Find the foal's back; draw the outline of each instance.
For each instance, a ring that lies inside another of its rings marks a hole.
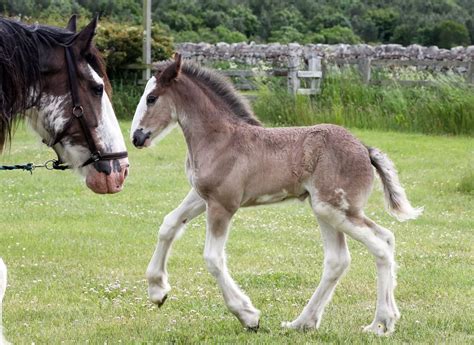
[[[335,195],[334,190],[342,191],[347,201],[357,209],[363,207],[373,182],[373,170],[367,148],[355,137],[343,127],[327,124],[308,127],[268,128],[249,126],[244,126],[237,130],[236,136],[241,138],[234,141],[240,144],[234,149],[244,155],[245,166],[237,165],[241,178],[245,180],[245,196],[243,200],[243,205],[247,206],[251,205],[276,202],[293,197],[303,198],[307,196],[308,192],[315,191],[321,201],[339,204],[340,192]],[[231,180],[235,183],[236,179],[234,175]]]

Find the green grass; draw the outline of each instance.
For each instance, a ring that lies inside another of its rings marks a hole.
[[[318,331],[302,333],[280,329],[280,321],[293,319],[298,315],[318,284],[322,268],[323,252],[315,219],[306,203],[292,202],[265,207],[241,209],[235,217],[227,251],[230,272],[262,312],[261,329],[258,333],[247,333],[226,309],[216,284],[206,269],[202,258],[205,225],[203,215],[191,223],[186,234],[175,244],[169,264],[170,281],[173,289],[161,310],[147,301],[145,270],[154,248],[157,229],[163,217],[179,203],[189,188],[183,171],[185,152],[184,141],[179,131],[175,131],[156,147],[145,150],[130,149],[131,173],[123,192],[112,196],[93,195],[72,173],[37,170],[32,176],[26,172],[0,172],[0,253],[9,268],[9,286],[4,303],[4,324],[7,338],[16,344],[137,343],[283,343],[438,343],[461,344],[473,342],[473,282],[474,204],[473,195],[460,188],[474,158],[472,139],[463,137],[436,137],[412,134],[355,130],[356,134],[367,144],[381,148],[395,161],[410,199],[415,206],[425,205],[425,214],[418,220],[399,224],[383,210],[381,191],[375,188],[366,211],[371,218],[394,231],[397,239],[397,261],[400,267],[396,295],[402,315],[395,334],[386,340],[362,333],[360,327],[372,321],[376,298],[374,260],[359,243],[349,240],[353,260],[350,270],[339,285]],[[1,156],[1,162],[41,162],[53,156],[52,152],[37,142],[32,135],[20,130],[15,137],[11,153]],[[124,135],[128,136],[129,123],[123,123]]]

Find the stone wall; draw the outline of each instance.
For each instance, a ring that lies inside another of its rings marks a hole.
[[[270,44],[240,43],[234,44],[220,43],[216,44],[198,43],[182,43],[176,45],[178,51],[185,57],[201,63],[220,60],[231,60],[251,65],[256,64],[260,61],[270,62],[276,64],[286,65],[289,57],[298,57],[305,59],[314,56],[320,57],[324,60],[353,59],[360,59],[369,58],[375,60],[411,60],[452,61],[463,62],[474,61],[474,46],[462,47],[457,47],[450,49],[441,49],[435,46],[428,47],[413,45],[406,47],[396,44],[379,45],[375,46],[364,44],[355,45],[339,44],[335,45],[315,44],[302,45],[296,44]]]

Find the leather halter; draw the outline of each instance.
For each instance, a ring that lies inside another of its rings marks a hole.
[[[85,119],[83,107],[81,105],[78,89],[78,85],[76,65],[74,53],[71,47],[65,47],[65,54],[68,73],[68,77],[71,94],[73,108],[72,113],[74,117],[71,120],[75,118],[79,121],[82,132],[86,140],[90,153],[90,157],[80,166],[83,167],[99,161],[105,161],[125,158],[128,157],[127,151],[108,153],[102,153],[97,147],[95,143],[90,130]],[[67,127],[71,122],[70,120],[67,124],[65,129],[56,137],[52,147],[60,141],[64,137]],[[58,162],[58,166],[62,163]]]

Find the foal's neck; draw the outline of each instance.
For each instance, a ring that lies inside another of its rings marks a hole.
[[[192,87],[186,84],[191,83],[189,80],[183,87],[178,87],[174,95],[178,121],[183,131],[190,153],[193,152],[193,148],[197,148],[203,145],[215,145],[229,137],[230,134],[234,132],[240,121],[234,118],[223,102],[214,94],[209,90],[193,83]]]

